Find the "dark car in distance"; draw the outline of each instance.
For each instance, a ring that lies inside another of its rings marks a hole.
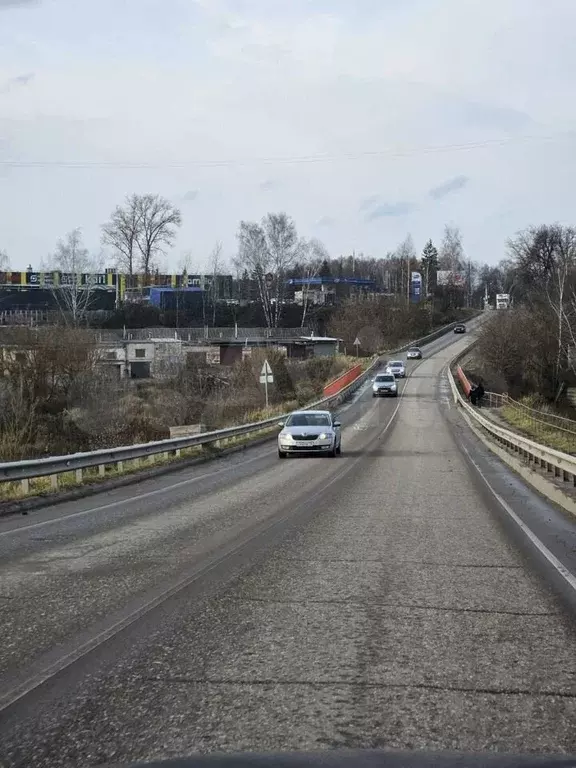
[[[466,332],[466,328],[464,324],[459,324],[454,327],[454,333],[456,333],[461,334]]]

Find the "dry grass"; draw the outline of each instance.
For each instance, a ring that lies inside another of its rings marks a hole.
[[[178,457],[174,451],[163,454],[156,454],[148,458],[124,462],[121,470],[115,465],[106,465],[104,475],[100,475],[97,467],[84,469],[81,483],[77,482],[75,472],[67,472],[58,475],[58,488],[53,488],[49,477],[34,478],[29,481],[29,492],[25,492],[21,481],[0,483],[0,502],[16,501],[31,496],[45,496],[65,490],[76,488],[87,485],[95,485],[115,478],[127,476],[148,469],[164,466],[187,459],[214,456],[229,448],[247,444],[277,431],[277,427],[273,426],[259,430],[248,435],[238,436],[220,440],[218,445],[208,444],[181,449]],[[270,418],[275,414],[270,414],[266,418]]]
[[[526,437],[551,448],[570,454],[576,453],[576,434],[536,419],[532,414],[523,411],[512,405],[506,405],[497,411],[507,423]]]
[[[148,468],[158,467],[180,461],[184,458],[192,458],[217,454],[228,448],[249,443],[278,431],[276,426],[264,428],[248,435],[222,439],[218,443],[181,449],[178,457],[173,451],[166,454],[157,454],[148,458],[124,462],[120,471],[115,464],[106,465],[104,475],[100,474],[97,467],[84,469],[81,483],[77,481],[75,471],[58,474],[58,487],[54,488],[49,477],[30,479],[27,494],[21,481],[0,483],[0,502],[16,501],[23,498],[33,496],[47,496],[63,490],[98,484],[113,478],[128,476]],[[318,381],[315,386],[308,380],[303,380],[297,393],[297,399],[289,400],[266,407],[252,408],[237,402],[221,403],[221,409],[216,406],[215,410],[224,423],[218,426],[230,426],[261,421],[285,414],[321,397],[322,380]],[[340,356],[316,365],[319,373],[329,372],[331,380],[353,366],[360,363],[365,368],[371,363],[371,359]]]

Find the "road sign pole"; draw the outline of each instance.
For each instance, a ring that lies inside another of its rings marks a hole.
[[[266,408],[270,407],[269,406],[269,399],[268,384],[274,382],[273,374],[270,366],[267,359],[265,360],[260,374],[260,383],[265,385],[265,398]]]

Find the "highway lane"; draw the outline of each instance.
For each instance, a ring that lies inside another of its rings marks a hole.
[[[37,693],[6,713],[0,732],[0,743],[11,765],[90,765],[106,759],[131,759],[212,749],[323,748],[333,746],[383,746],[560,751],[576,749],[571,721],[576,717],[574,628],[557,599],[530,569],[517,545],[503,533],[496,512],[479,490],[460,454],[438,398],[438,375],[456,348],[441,351],[423,362],[406,385],[396,421],[387,433],[381,434],[395,401],[372,401],[364,396],[347,411],[343,460],[272,461],[251,478],[244,475],[220,494],[206,489],[187,504],[163,499],[164,515],[142,512],[114,529],[120,534],[108,543],[106,527],[79,549],[62,542],[38,542],[33,553],[9,561],[8,570],[29,581],[31,613],[59,611],[66,582],[72,604],[81,612],[93,594],[101,612],[111,611],[106,593],[129,583],[119,602],[138,592],[137,578],[165,580],[259,522],[286,517],[295,523],[248,554],[248,561],[223,565],[211,583],[192,584]],[[33,592],[39,582],[45,592]]]
[[[175,500],[188,499],[190,494],[217,489],[224,482],[228,483],[234,475],[249,472],[254,474],[274,464],[275,455],[269,446],[265,445],[227,456],[208,463],[200,463],[149,479],[139,481],[137,486],[129,485],[78,500],[50,505],[32,512],[26,518],[16,515],[0,518],[0,558],[6,556],[10,550],[29,542],[28,532],[44,530],[47,524],[69,517],[74,520],[74,529],[82,536],[99,529],[107,523],[114,527],[118,518],[117,506],[122,508],[122,518],[140,515],[144,511],[157,508],[158,495],[168,494]],[[363,411],[371,402],[369,387],[365,386],[362,391],[356,394],[352,403],[346,403],[340,411],[344,427],[359,419]],[[431,355],[453,344],[459,338],[450,333],[422,347],[427,355]],[[471,331],[478,325],[478,319],[467,324]],[[7,535],[18,530],[25,531],[25,536]],[[49,529],[57,535],[63,530],[56,526]],[[418,364],[408,361],[408,372]],[[384,419],[389,411],[380,410]]]
[[[361,457],[375,435],[385,428],[401,399],[373,401],[369,384],[341,409],[344,455],[335,461],[317,458],[292,460],[279,465],[274,444],[261,446],[213,463],[203,464],[86,499],[48,507],[24,518],[19,515],[0,521],[0,608],[3,624],[3,642],[0,646],[0,692],[8,693],[95,634],[103,632],[190,576],[191,564],[197,568],[242,537],[256,534],[261,528],[314,495]],[[452,334],[426,346],[427,355],[453,344]]]

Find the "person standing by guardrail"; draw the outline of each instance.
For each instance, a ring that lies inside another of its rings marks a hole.
[[[485,390],[482,383],[481,378],[477,383],[472,385],[470,390],[469,397],[472,405],[475,406],[481,407],[482,399],[485,394]]]
[[[482,406],[482,400],[485,394],[485,390],[481,379],[480,378],[476,387],[476,394],[478,408]]]

